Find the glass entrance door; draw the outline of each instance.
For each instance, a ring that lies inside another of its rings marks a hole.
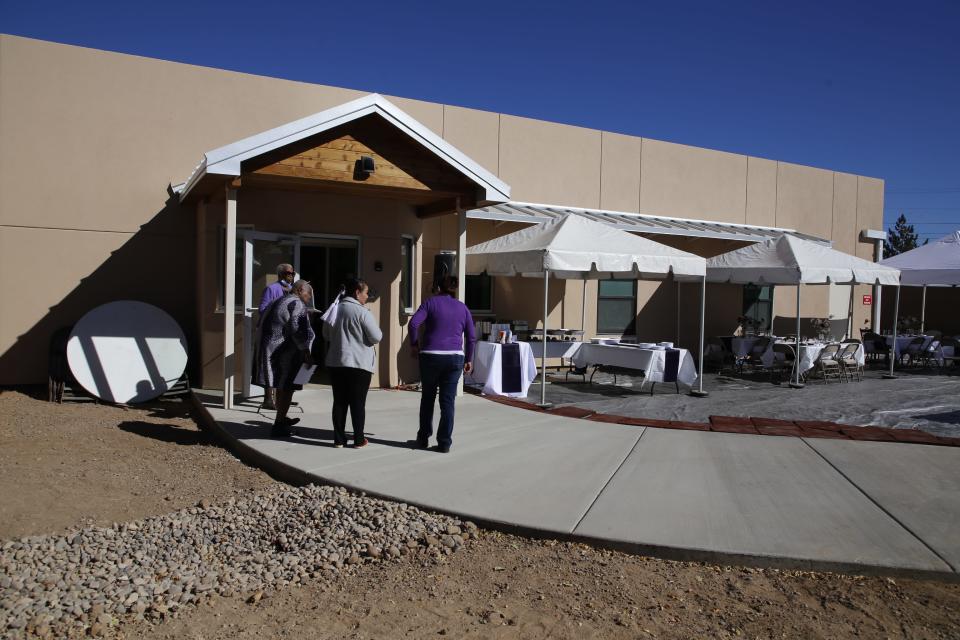
[[[264,394],[262,387],[252,384],[253,357],[258,324],[260,320],[258,308],[264,291],[268,285],[276,281],[277,266],[284,263],[293,264],[294,270],[299,273],[300,251],[300,242],[297,236],[285,235],[248,230],[243,233],[244,242],[243,301],[243,343],[244,365],[243,396],[247,398]]]

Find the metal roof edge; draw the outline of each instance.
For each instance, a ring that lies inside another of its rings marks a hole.
[[[376,113],[390,122],[416,141],[483,188],[488,202],[509,201],[510,186],[498,178],[434,132],[379,94],[369,94],[359,98],[206,152],[203,159],[185,183],[185,187],[181,195],[182,200],[205,173],[239,176],[242,161],[370,114]]]

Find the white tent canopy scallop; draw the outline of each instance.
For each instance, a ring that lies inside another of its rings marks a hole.
[[[572,279],[662,279],[671,273],[679,280],[700,280],[705,274],[705,260],[700,257],[577,215],[567,215],[468,248],[466,270],[473,274],[485,272],[489,275],[543,277],[546,272],[555,278]]]
[[[187,362],[187,346],[184,334],[174,319],[157,307],[140,301],[124,300],[105,304],[90,311],[79,320],[72,331],[67,346],[67,356],[70,369],[80,385],[93,395],[108,402],[121,403],[139,403],[158,397],[174,385],[184,372]]]
[[[466,272],[475,274],[484,272],[490,275],[544,277],[543,344],[547,342],[548,284],[550,276],[565,279],[663,279],[672,274],[676,280],[695,280],[705,284],[706,262],[703,258],[577,215],[567,215],[467,248]],[[546,405],[546,346],[541,351],[541,405]],[[704,301],[701,297],[701,372],[702,368]],[[703,394],[701,375],[699,393]]]
[[[724,282],[746,284],[777,284],[784,285],[807,284],[866,284],[899,285],[899,273],[897,269],[872,262],[838,251],[821,244],[804,240],[788,235],[783,236],[751,245],[707,259],[707,279],[711,282]]]
[[[902,284],[916,286],[960,286],[960,229],[942,238],[898,255],[882,260],[880,264],[901,270],[902,275]]]
[[[838,251],[826,246],[787,235],[751,245],[707,259],[707,280],[713,282],[750,284],[797,285],[796,355],[800,353],[800,284],[851,284],[900,285],[900,273],[897,269],[872,262]],[[799,367],[796,367],[796,378],[792,385],[800,388]]]

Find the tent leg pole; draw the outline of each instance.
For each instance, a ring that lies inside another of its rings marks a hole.
[[[893,322],[892,339],[892,344],[889,351],[890,367],[888,373],[883,374],[883,379],[894,379],[897,377],[894,373],[894,362],[896,358],[897,325],[899,309],[900,289],[899,283],[896,290]]]
[[[922,336],[925,332],[925,315],[926,299],[927,287],[925,284],[922,289],[922,299],[921,316],[920,323],[921,321],[920,332]]]
[[[549,270],[545,268],[544,275],[544,282],[543,289],[544,293],[542,341],[541,362],[541,402],[537,405],[541,408],[547,408],[551,406],[546,401],[546,367],[547,333],[548,299]]]
[[[800,382],[800,372],[799,370],[800,360],[800,296],[801,284],[797,283],[796,304],[796,351],[794,360],[795,376],[795,380],[788,385],[792,388],[803,388],[805,385]]]
[[[691,391],[690,395],[697,397],[706,397],[710,394],[703,390],[704,364],[705,321],[705,308],[706,276],[704,276],[701,284],[700,327],[699,354],[698,385],[698,389]],[[679,287],[679,281],[677,285]]]

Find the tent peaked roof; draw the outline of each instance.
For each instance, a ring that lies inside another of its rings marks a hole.
[[[705,275],[705,260],[701,257],[653,241],[576,215],[567,215],[467,248],[467,270],[472,273],[486,272],[492,275],[543,275],[546,269],[557,277],[597,279],[611,277],[661,279],[672,273],[679,279],[699,279]]]
[[[357,99],[240,140],[205,153],[203,159],[184,183],[173,187],[183,201],[194,186],[206,175],[240,176],[241,162],[371,114],[379,115],[476,184],[481,190],[481,200],[495,203],[509,200],[510,187],[479,164],[379,94],[370,94]]]
[[[933,242],[881,261],[881,264],[900,269],[902,274],[902,283],[909,285],[960,285],[960,229]]]
[[[785,235],[707,259],[707,279],[712,282],[719,282],[767,284],[869,284],[898,285],[900,271],[840,252],[820,244]]]

